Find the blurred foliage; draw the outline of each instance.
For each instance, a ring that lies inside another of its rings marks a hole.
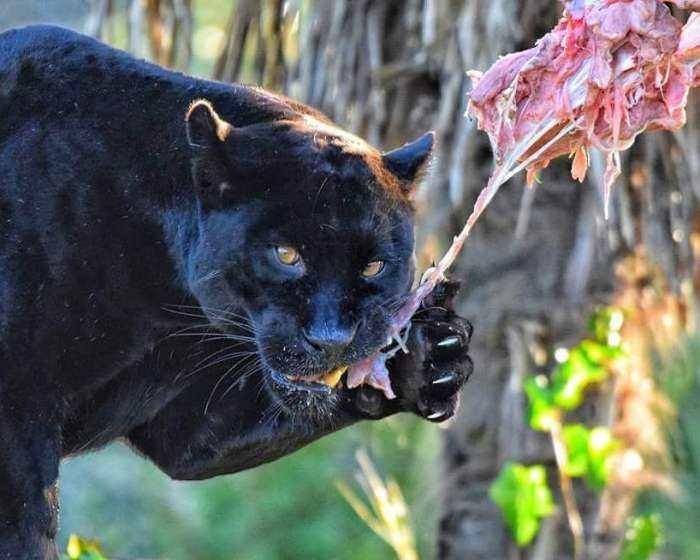
[[[99,539],[107,556],[161,558],[172,560],[248,560],[288,558],[317,558],[345,560],[393,557],[391,548],[370,531],[347,504],[336,488],[337,481],[352,481],[356,469],[355,450],[366,448],[381,471],[390,473],[403,490],[406,504],[412,515],[417,550],[422,558],[432,557],[440,497],[439,428],[404,413],[381,422],[360,424],[327,437],[284,459],[241,473],[201,482],[175,482],[119,444],[98,453],[64,462],[61,475],[62,497],[61,539],[64,547],[71,532]]]
[[[93,541],[84,539],[73,533],[69,538],[66,548],[66,555],[63,557],[68,560],[109,560],[103,556],[101,549],[97,541]]]
[[[602,382],[607,376],[608,368],[612,361],[621,357],[623,353],[620,347],[620,330],[622,326],[623,316],[620,310],[613,308],[604,308],[593,315],[589,323],[590,337],[583,340],[575,347],[564,352],[565,358],[555,367],[550,379],[544,375],[530,376],[525,380],[524,389],[529,401],[528,421],[532,429],[540,431],[549,431],[552,421],[559,421],[564,411],[574,410],[582,404],[585,392],[591,385]]]
[[[193,75],[210,78],[217,58],[220,54],[225,42],[225,36],[227,21],[232,11],[232,2],[228,0],[191,0],[192,32],[192,51],[187,72]],[[114,46],[129,51],[131,5],[130,0],[109,0],[109,16],[102,24],[102,29],[98,34],[102,40]],[[148,3],[143,2],[141,8],[149,8]],[[136,53],[140,56],[147,56],[143,53]],[[149,59],[153,58],[151,51]]]
[[[644,516],[634,517],[629,521],[628,526],[623,543],[620,556],[620,560],[649,560],[662,544],[663,540],[660,518],[655,515],[642,515]]]
[[[529,544],[538,532],[541,519],[550,515],[554,510],[554,503],[547,481],[545,468],[541,465],[527,466],[515,463],[505,463],[499,475],[490,488],[491,499],[501,508],[506,524],[510,530],[516,543],[521,547]]]
[[[667,437],[675,468],[675,479],[679,486],[678,492],[671,496],[658,492],[648,492],[639,499],[637,508],[641,515],[657,515],[664,529],[665,549],[671,559],[694,560],[700,557],[700,472],[700,340],[697,336],[687,341],[669,362],[660,365],[658,379],[660,385],[672,400],[677,411],[676,418],[666,419]]]
[[[568,478],[583,478],[592,489],[600,492],[607,484],[612,458],[619,446],[607,427],[588,428],[581,424],[563,424],[565,413],[577,409],[583,403],[585,392],[589,387],[606,379],[612,363],[623,355],[620,333],[624,317],[620,310],[606,306],[595,313],[589,323],[589,336],[571,349],[559,349],[556,354],[559,362],[549,378],[544,375],[529,376],[524,383],[524,391],[528,400],[527,419],[532,430],[550,432],[555,450],[562,449],[561,457],[557,456],[561,489],[566,498],[569,519],[580,520],[580,514],[575,509],[575,500]],[[541,518],[551,514],[554,507],[547,481],[545,467],[539,464],[529,467],[507,462],[491,487],[491,498],[499,507],[517,545],[521,547],[528,545],[538,532]]]
[[[563,427],[563,437],[567,450],[567,462],[564,467],[566,474],[571,477],[583,477],[591,488],[598,491],[602,490],[608,480],[612,456],[619,446],[613,437],[609,429],[604,427],[597,427],[590,430],[581,424],[574,424]]]

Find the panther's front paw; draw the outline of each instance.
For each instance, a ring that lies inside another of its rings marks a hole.
[[[407,345],[410,353],[399,352],[388,364],[392,386],[397,395],[398,403],[402,410],[409,410],[433,422],[441,422],[451,417],[456,411],[459,400],[459,391],[472,373],[473,363],[468,354],[469,344],[473,329],[469,321],[454,314],[452,302],[460,286],[455,282],[445,281],[437,286],[413,317]]]

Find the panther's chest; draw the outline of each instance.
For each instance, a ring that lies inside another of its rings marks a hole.
[[[125,436],[135,427],[153,418],[179,391],[172,382],[154,375],[147,358],[135,362],[114,376],[110,381],[84,397],[71,408],[63,428],[63,456],[75,454],[102,446],[117,438]]]

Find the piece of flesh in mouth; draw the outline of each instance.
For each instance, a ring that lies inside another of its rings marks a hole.
[[[310,382],[323,384],[333,388],[336,387],[347,370],[349,366],[341,366],[327,372],[314,376],[287,376],[291,381],[308,383]]]

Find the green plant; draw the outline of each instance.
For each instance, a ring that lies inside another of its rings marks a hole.
[[[538,532],[541,519],[550,515],[554,509],[554,504],[551,492],[547,483],[545,469],[542,465],[526,466],[515,463],[506,463],[490,489],[490,497],[500,508],[518,546],[527,546]]]
[[[93,540],[89,540],[82,538],[75,534],[71,534],[68,541],[66,549],[66,554],[65,558],[69,560],[107,560],[107,558],[103,555],[98,542]]]
[[[607,427],[600,426],[589,428],[581,424],[565,424],[565,414],[582,406],[587,388],[606,380],[613,363],[624,356],[620,332],[623,322],[623,313],[615,308],[604,308],[592,316],[589,326],[590,335],[572,349],[558,349],[555,355],[558,362],[550,377],[543,375],[529,376],[524,383],[524,391],[528,400],[527,419],[532,429],[549,433],[554,451],[560,488],[570,528],[574,539],[575,557],[581,558],[585,545],[582,519],[576,503],[572,479],[581,478],[593,491],[601,491],[608,482],[612,458],[620,446]],[[526,466],[515,463],[506,463],[491,487],[490,496],[499,507],[517,545],[521,547],[528,545],[539,531],[540,520],[554,512],[554,504],[547,481],[545,468],[541,465]]]
[[[637,504],[638,519],[652,519],[657,528],[663,528],[663,538],[656,539],[657,544],[663,539],[665,557],[676,559],[693,560],[700,557],[700,471],[700,372],[700,336],[695,335],[683,343],[672,355],[659,364],[657,377],[660,387],[673,404],[674,415],[658,411],[666,429],[665,435],[669,448],[669,455],[675,488],[670,491],[649,490],[640,497]],[[629,526],[640,538],[652,532],[647,525]],[[621,560],[636,559],[633,555]],[[645,541],[652,540],[645,536]]]
[[[620,560],[647,560],[652,557],[653,553],[661,546],[663,539],[660,518],[656,515],[650,514],[636,517],[629,520],[620,556]]]
[[[563,436],[567,451],[567,460],[563,467],[564,472],[570,477],[583,477],[591,488],[598,491],[602,490],[608,481],[612,455],[618,449],[619,445],[612,435],[609,429],[605,427],[597,427],[590,430],[581,424],[564,425]]]

